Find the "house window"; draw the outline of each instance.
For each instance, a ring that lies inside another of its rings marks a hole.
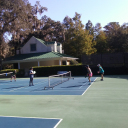
[[[36,51],[36,44],[30,44],[30,50],[32,51]]]

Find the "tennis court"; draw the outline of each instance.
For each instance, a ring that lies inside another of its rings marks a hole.
[[[24,123],[21,121],[23,125],[19,125],[23,128],[25,125],[30,125],[29,121],[33,123],[33,120],[38,119],[42,120],[43,119],[49,119],[48,123],[41,124],[37,121],[43,128],[47,128],[47,127],[51,128],[55,127],[60,128],[106,128],[121,128],[119,127],[127,128],[128,124],[127,120],[128,116],[128,76],[105,76],[105,81],[100,81],[100,77],[93,77],[91,81],[94,81],[92,85],[88,87],[87,81],[87,78],[81,77],[74,77],[74,80],[72,79],[57,86],[52,89],[48,89],[44,90],[43,82],[44,82],[46,78],[40,79],[42,80],[41,84],[38,83],[40,78],[34,79],[34,86],[28,88],[29,79],[19,79],[15,82],[3,81],[0,83],[0,111],[3,123],[7,121],[4,117],[9,117],[13,123],[18,122],[17,117],[24,119],[28,119],[30,121],[23,120],[27,123]],[[37,123],[32,126],[38,126]],[[55,125],[49,125],[53,123]],[[15,88],[18,86],[20,88]],[[56,92],[61,92],[60,94]],[[53,94],[50,92],[54,92]],[[2,124],[1,122],[0,120],[0,124]],[[70,96],[69,94],[70,91]]]
[[[47,77],[45,78],[34,78],[34,86],[29,86],[29,78],[23,79],[17,79],[15,83],[15,81],[10,82],[10,80],[8,79],[4,80],[1,80],[0,85],[0,95],[82,95],[90,85],[89,84],[88,79],[83,77],[78,77],[72,78],[69,80],[60,84],[56,84],[58,85],[53,87],[55,88],[46,88],[45,90],[45,87],[49,87],[48,83],[48,79]],[[50,82],[54,81],[53,82],[54,84],[59,80],[55,78]],[[92,83],[97,78],[93,77],[92,79]]]

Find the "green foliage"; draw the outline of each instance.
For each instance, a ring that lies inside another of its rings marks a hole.
[[[97,43],[95,47],[97,49],[97,53],[104,53],[109,52],[106,50],[109,50],[108,46],[107,39],[106,35],[104,31],[100,31],[98,35],[97,35],[95,40]]]
[[[70,65],[78,65],[79,63],[75,60],[71,60],[70,63]]]
[[[47,67],[42,67],[44,66],[37,67],[33,67],[33,70],[36,71],[36,76],[38,77],[40,77],[43,76],[41,77],[45,76],[56,75],[58,71],[71,71],[72,75],[74,76],[78,76],[85,75],[85,70],[83,70],[83,65],[71,65],[73,66],[69,65],[71,66],[53,66],[49,67],[51,66]]]
[[[107,41],[109,48],[109,52],[128,52],[128,33],[127,35],[128,31],[128,27],[127,24],[125,24],[121,26],[120,26],[118,22],[110,22],[109,24],[104,27],[105,28],[105,32],[107,37]]]
[[[67,54],[80,58],[82,54],[86,54],[88,55],[92,54],[96,52],[96,49],[94,47],[96,43],[97,42],[93,41],[93,35],[89,34],[89,30],[84,29],[84,25],[82,24],[80,19],[81,17],[81,15],[77,13],[76,13],[74,18],[70,19],[70,20],[66,18],[65,20],[69,20],[67,22],[65,21],[67,24],[65,24],[69,27],[68,28],[65,35],[64,49],[66,54]],[[70,25],[67,25],[68,24]]]
[[[127,23],[120,26],[118,22],[111,22],[105,26],[103,30],[100,23],[97,23],[95,27],[94,27],[92,21],[88,20],[84,27],[81,20],[81,15],[76,12],[74,17],[72,18],[66,16],[64,19],[62,24],[60,21],[55,21],[45,15],[39,20],[37,17],[37,14],[43,14],[44,11],[48,11],[46,7],[41,6],[39,1],[36,2],[35,6],[31,6],[31,4],[27,1],[29,0],[1,0],[0,3],[0,16],[1,21],[0,26],[0,58],[4,58],[10,55],[10,56],[16,52],[16,49],[18,49],[22,46],[33,36],[34,36],[41,39],[45,41],[56,41],[62,43],[65,53],[75,57],[81,58],[82,53],[83,54],[90,55],[95,53],[116,52],[128,52],[128,27]],[[8,43],[10,44],[6,43],[5,34],[11,34],[12,36],[12,40]],[[12,53],[9,51],[13,51]]]
[[[16,70],[16,72],[19,72],[19,69],[3,69],[5,70],[1,70],[0,73],[5,73],[12,72]]]

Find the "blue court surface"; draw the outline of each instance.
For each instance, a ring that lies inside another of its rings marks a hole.
[[[0,128],[56,128],[62,120],[63,119],[53,119],[37,118],[28,118],[24,117],[26,118],[22,117],[8,117],[0,116]]]
[[[83,95],[90,86],[88,80],[88,78],[82,77],[74,77],[74,79],[71,79],[63,83],[56,86],[52,89],[53,88],[48,88],[44,89],[44,87],[48,87],[48,79],[47,77],[43,78],[37,78],[37,77],[33,79],[34,86],[29,86],[29,78],[20,79],[22,78],[17,78],[16,82],[14,81],[10,82],[10,79],[2,80],[0,80],[0,95]],[[95,81],[96,77],[92,77],[91,80],[92,81],[91,84]]]

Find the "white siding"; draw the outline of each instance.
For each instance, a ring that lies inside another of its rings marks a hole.
[[[57,52],[57,44],[55,40],[54,47],[54,52]]]
[[[35,37],[32,37],[21,49],[21,54],[35,53],[42,52],[47,52],[47,46],[38,41]],[[31,51],[30,46],[32,44],[36,44],[36,51]]]
[[[61,43],[58,47],[57,45],[57,51],[60,53],[62,53],[62,45]]]
[[[62,44],[59,45],[61,46],[57,46],[57,42],[55,40],[54,44],[50,44],[46,45],[37,40],[34,36],[20,49],[21,54],[37,53],[42,52],[49,52],[53,51],[54,52],[58,52],[62,53]],[[31,46],[30,48],[31,44],[36,44],[36,51],[31,51]]]
[[[48,51],[49,51],[57,52],[57,45],[56,40],[54,44],[48,44],[47,47]]]

